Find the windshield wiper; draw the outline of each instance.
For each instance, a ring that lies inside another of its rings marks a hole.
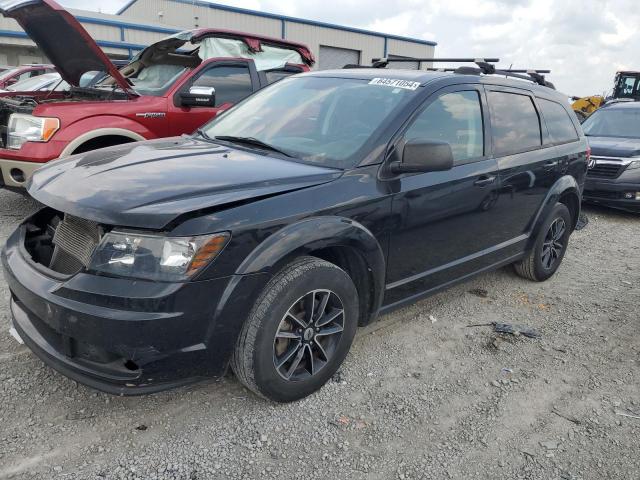
[[[196,133],[206,140],[209,141],[213,142],[216,140],[210,136],[201,128],[200,128],[196,130]]]
[[[258,139],[253,137],[232,136],[224,135],[216,136],[212,139],[219,140],[242,144],[250,145],[269,150],[274,152],[279,153],[288,157],[293,158],[293,155],[282,150],[274,146],[264,142]]]

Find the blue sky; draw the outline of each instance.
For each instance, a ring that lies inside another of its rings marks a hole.
[[[548,68],[553,71],[549,78],[562,91],[570,95],[600,94],[611,88],[615,71],[640,69],[638,46],[640,42],[640,2],[636,0],[456,0],[384,0],[297,0],[219,0],[218,3],[306,18],[401,35],[437,41],[436,55],[443,56],[499,57],[506,66],[513,64],[514,68]],[[61,0],[64,6],[96,10],[113,13],[124,4],[126,0],[102,0],[88,7],[86,0]]]

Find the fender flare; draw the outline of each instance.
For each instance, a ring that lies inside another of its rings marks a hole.
[[[386,264],[383,250],[375,236],[365,227],[356,221],[344,217],[324,216],[305,219],[286,226],[270,236],[260,244],[250,253],[236,270],[236,274],[243,275],[261,272],[274,272],[282,263],[295,256],[304,255],[317,250],[332,247],[350,247],[358,252],[372,273],[373,284],[372,319],[375,317],[382,303],[385,283]]]
[[[567,194],[575,196],[576,202],[578,209],[576,217],[573,220],[572,230],[576,226],[580,212],[581,202],[581,189],[575,178],[570,175],[564,175],[554,183],[548,192],[546,197],[538,211],[532,223],[531,234],[529,237],[528,248],[532,247],[538,233],[548,214],[559,199]]]
[[[89,141],[100,137],[113,135],[125,137],[135,141],[143,141],[147,139],[139,134],[130,130],[119,128],[101,128],[89,131],[77,137],[67,145],[61,153],[59,158],[64,158],[69,156],[81,145]]]

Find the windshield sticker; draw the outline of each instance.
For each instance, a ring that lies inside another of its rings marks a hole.
[[[408,81],[399,79],[385,78],[374,78],[368,83],[371,85],[379,85],[410,90],[416,90],[420,86],[419,82]]]

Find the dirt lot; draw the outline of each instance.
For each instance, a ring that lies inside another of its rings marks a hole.
[[[640,478],[640,236],[640,218],[607,210],[589,208],[590,226],[574,235],[560,274],[545,284],[530,283],[515,276],[507,269],[488,274],[386,317],[360,332],[343,369],[321,392],[296,404],[278,405],[256,398],[231,378],[141,398],[120,398],[97,393],[54,372],[8,335],[8,288],[0,280],[0,478],[129,479],[233,479],[237,478],[398,479],[635,479]],[[0,245],[18,222],[35,206],[18,195],[0,190]],[[539,329],[543,338],[499,337],[487,327],[470,328],[466,325],[493,321],[522,323]]]

